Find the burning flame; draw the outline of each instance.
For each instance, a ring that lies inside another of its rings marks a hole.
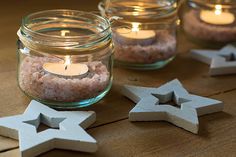
[[[70,56],[66,55],[68,56],[65,56],[65,60],[64,64],[65,66],[65,70],[67,70],[69,64],[70,66],[71,62]],[[69,30],[61,30],[61,36],[64,36],[62,37],[66,36],[67,33],[71,33],[70,32]]]
[[[216,15],[220,15],[222,12],[222,5],[215,5],[215,13]]]
[[[71,61],[70,56],[66,55],[68,56],[65,56],[65,60],[64,65],[65,65],[65,69],[66,71],[68,67],[71,63]]]
[[[140,23],[135,22],[133,23],[132,24],[132,30],[131,28],[132,32],[138,32],[139,31]]]

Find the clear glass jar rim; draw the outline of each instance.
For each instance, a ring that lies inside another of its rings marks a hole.
[[[107,16],[108,14],[111,16],[119,16],[123,17],[130,16],[138,18],[142,17],[143,18],[155,18],[153,19],[160,18],[164,18],[170,15],[176,14],[178,6],[177,1],[178,0],[154,1],[126,1],[122,0],[118,1],[114,1],[113,3],[109,0],[103,0],[105,1],[100,4],[100,12],[102,8],[103,10],[103,11]],[[136,14],[138,15],[140,16],[136,16]],[[121,9],[122,6],[122,11]]]
[[[53,10],[46,10],[33,13],[30,14],[24,17],[23,16],[22,22],[21,31],[26,34],[35,35],[39,37],[48,38],[53,38],[54,40],[67,39],[67,41],[71,39],[72,40],[87,38],[95,38],[100,34],[106,33],[105,32],[110,30],[111,27],[110,22],[107,18],[97,15],[93,13],[83,11],[64,9],[55,9]],[[80,15],[89,15],[92,17],[94,17],[100,19],[106,24],[106,28],[100,32],[99,32],[95,34],[88,35],[72,36],[68,36],[50,35],[46,34],[35,31],[28,27],[27,24],[31,23],[30,22],[30,18],[31,18],[38,15],[42,15],[48,13],[64,13],[67,12],[71,12],[76,13]]]
[[[17,33],[20,41],[30,49],[38,52],[39,53],[48,53],[58,55],[66,55],[64,54],[73,55],[78,55],[95,54],[99,51],[109,46],[112,42],[111,35],[111,26],[109,20],[101,16],[92,13],[81,11],[62,9],[58,9],[56,10],[49,10],[33,13],[23,18],[22,25]],[[87,34],[84,35],[84,32],[81,36],[80,33],[73,36],[65,35],[67,36],[46,34],[47,33],[50,33],[50,29],[58,29],[56,28],[63,29],[69,28],[67,29],[73,28],[77,29],[82,32],[83,30],[87,31],[92,30]],[[41,33],[40,31],[48,28],[48,31],[45,31],[46,33]],[[63,18],[67,20],[67,23],[62,23],[64,22]],[[59,18],[55,21],[53,21],[53,18]],[[66,12],[68,14],[62,14]],[[88,28],[86,27],[88,23]]]
[[[188,0],[188,1],[190,5],[191,6],[195,8],[196,7],[201,7],[214,8],[216,4],[217,5],[222,5],[222,8],[229,9],[231,9],[236,8],[236,1],[234,0],[228,0],[230,1],[222,0]]]

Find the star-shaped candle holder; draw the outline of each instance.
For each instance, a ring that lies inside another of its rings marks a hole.
[[[191,50],[191,55],[193,58],[202,62],[210,65],[210,72],[209,70],[210,75],[214,76],[215,75],[234,74],[236,73],[236,47],[230,44],[228,45],[217,51],[218,50]]]
[[[176,78],[175,80],[169,82],[158,88],[151,88],[125,85],[122,93],[127,97],[136,103],[137,103],[135,107],[129,112],[129,121],[167,121],[177,126],[187,130],[193,133],[198,133],[199,122],[198,121],[198,116],[218,112],[223,110],[223,103],[220,101],[199,96],[187,93],[188,92]],[[167,102],[173,100],[178,107],[172,105]]]
[[[89,111],[61,111],[59,112],[48,107],[40,103],[33,100],[29,105],[24,114],[4,118],[0,118],[0,135],[1,135],[15,139],[19,139],[19,145],[22,157],[32,157],[48,151],[55,148],[62,149],[87,152],[95,152],[97,149],[97,143],[95,139],[85,132],[87,131],[83,130],[88,127],[95,122],[96,118],[95,112]],[[40,132],[36,131],[39,126],[41,122],[51,128]]]

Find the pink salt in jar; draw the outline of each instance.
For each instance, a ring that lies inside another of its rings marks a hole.
[[[100,13],[105,17],[117,19],[112,23],[113,39],[115,50],[114,56],[116,64],[126,67],[126,68],[139,69],[143,70],[148,69],[155,69],[162,68],[174,59],[176,55],[176,46],[177,42],[176,37],[176,31],[177,11],[177,0],[169,0],[155,1],[151,0],[139,1],[115,0],[105,0],[99,4]]]
[[[184,8],[181,13],[182,21],[182,27],[187,36],[195,42],[200,43],[208,47],[216,47],[220,47],[230,42],[235,42],[236,40],[236,0],[211,0],[213,1],[205,0],[187,0]]]
[[[111,30],[109,21],[105,18],[86,12],[70,10],[49,10],[31,14],[23,18],[22,24],[17,34],[19,35],[18,46],[18,80],[19,86],[24,93],[28,96],[55,108],[74,108],[87,106],[95,103],[103,98],[109,90],[112,84],[112,77],[113,59],[112,61],[113,46],[111,36]]]

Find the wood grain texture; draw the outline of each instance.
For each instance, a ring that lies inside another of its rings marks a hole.
[[[166,122],[142,122],[132,123],[127,120],[123,120],[118,122],[105,125],[101,127],[92,128],[87,131],[98,140],[99,147],[98,152],[94,154],[90,154],[67,151],[59,150],[54,150],[42,155],[42,157],[62,157],[67,155],[74,156],[95,156],[99,157],[108,156],[118,157],[133,156],[141,157],[142,156],[158,157],[159,156],[163,157],[167,156],[214,156],[218,157],[224,156],[229,157],[233,157],[235,153],[236,141],[236,136],[235,132],[236,128],[236,101],[234,98],[236,94],[236,91],[224,93],[211,97],[225,102],[225,107],[223,112],[216,113],[200,117],[200,126],[199,135],[195,135],[189,132],[185,131]],[[11,156],[18,157],[16,155],[18,150],[13,150],[5,153],[2,153]]]
[[[9,150],[10,149],[17,148],[18,146],[18,142],[15,140],[8,138],[0,136],[0,142],[1,140],[0,145],[0,152]]]
[[[98,140],[99,146],[97,154],[89,154],[60,150],[52,151],[41,156],[44,157],[85,156],[107,156],[118,157],[135,156],[139,157],[144,156],[153,157],[164,156],[219,156],[234,157],[236,153],[236,139],[235,135],[236,129],[236,101],[235,97],[236,93],[236,75],[232,75],[216,77],[210,77],[208,74],[209,67],[206,65],[190,58],[189,49],[202,49],[203,47],[188,40],[180,30],[178,33],[178,54],[175,60],[164,68],[159,70],[147,71],[137,71],[119,68],[120,67],[114,67],[114,83],[110,92],[103,100],[96,104],[81,110],[92,110],[96,112],[97,116],[97,122],[87,131]],[[122,95],[120,91],[122,85],[127,84],[151,87],[157,87],[177,77],[183,83],[184,87],[192,93],[203,96],[208,96],[217,95],[212,97],[225,102],[225,107],[224,112],[204,116],[200,118],[200,134],[196,136],[186,131],[165,122],[145,122],[131,123],[127,120],[129,111],[133,108],[134,104]],[[20,90],[17,86],[16,75],[16,67],[17,63],[16,54],[16,32],[20,26],[21,18],[25,15],[36,11],[48,9],[63,8],[76,9],[90,11],[96,10],[99,0],[92,0],[88,1],[80,0],[59,1],[55,0],[45,0],[35,1],[27,0],[23,1],[9,0],[0,6],[0,37],[0,80],[1,84],[0,89],[0,117],[21,114],[25,109],[30,100]],[[0,157],[18,157],[19,153],[18,149],[13,149],[18,146],[18,142],[4,137],[0,137]],[[10,152],[6,150],[12,149]]]
[[[83,154],[80,153],[81,156],[104,156],[123,157],[130,156],[141,157],[145,156],[152,157],[167,157],[171,156],[175,157],[184,156],[211,156],[222,157],[220,156],[232,157],[235,155],[236,141],[236,136],[235,132],[236,128],[236,101],[234,98],[236,94],[236,91],[211,97],[217,99],[224,100],[225,104],[225,108],[223,112],[216,113],[200,117],[199,121],[200,125],[199,135],[195,135],[189,132],[183,130],[165,122],[143,122],[131,123],[127,120],[122,121],[101,127],[90,129],[89,133],[95,137],[98,141],[100,146],[98,151],[95,155]],[[64,151],[59,150],[50,152],[41,156],[45,157],[54,156],[62,156],[68,153],[73,157],[79,154],[74,152],[69,153]]]

